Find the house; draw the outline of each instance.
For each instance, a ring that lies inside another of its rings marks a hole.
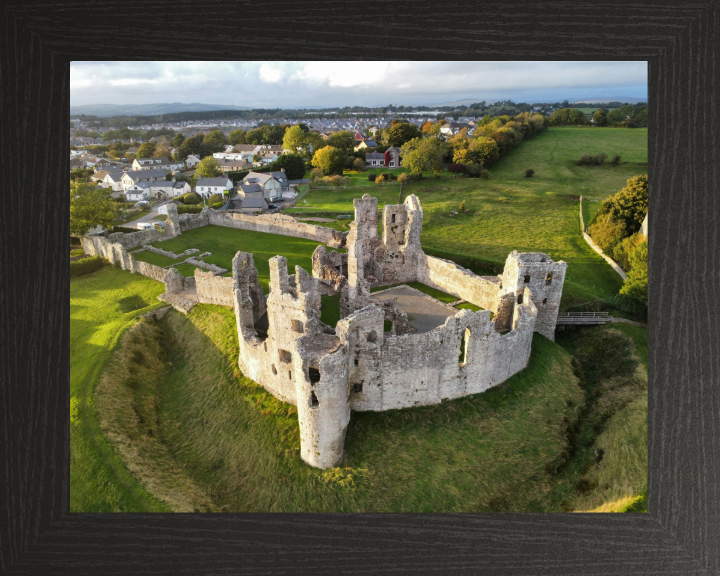
[[[130,147],[126,150],[125,154],[129,155],[133,154],[132,155],[137,154],[139,147]]]
[[[456,135],[460,133],[464,129],[468,129],[472,128],[466,123],[454,122],[449,122],[440,127],[440,132],[447,135]]]
[[[134,189],[126,191],[125,195],[126,201],[130,202],[134,202],[143,200],[147,201],[151,198],[149,197],[150,191],[146,189],[142,188],[134,188]]]
[[[151,199],[164,199],[174,197],[175,189],[175,182],[171,181],[162,180],[153,182],[145,181],[141,181],[129,187],[125,192],[126,197],[129,201],[135,199],[135,196],[145,195],[145,198],[137,198],[146,200]]]
[[[243,180],[241,186],[248,186],[254,184],[258,185],[263,191],[264,198],[272,200],[272,199],[282,197],[282,193],[289,191],[289,184],[288,179],[283,169],[279,172],[260,173],[251,171]]]
[[[173,183],[172,197],[176,197],[181,196],[188,193],[192,191],[192,188],[188,182],[184,181],[177,181]]]
[[[90,176],[90,180],[94,182],[101,183],[104,179],[108,172],[107,172],[103,170],[99,170],[94,173],[94,174]]]
[[[368,139],[360,141],[359,141],[355,147],[354,148],[355,151],[359,151],[359,150],[373,147],[373,148],[378,146],[378,144],[373,140]]]
[[[238,187],[238,196],[241,198],[264,198],[265,194],[264,188],[257,184],[247,184],[241,183]]]
[[[234,146],[233,151],[241,153],[247,153],[253,155],[259,147],[258,145],[246,144],[238,144]]]
[[[392,147],[383,153],[376,152],[366,153],[366,165],[373,167],[377,167],[396,168],[400,167],[400,150],[396,147]]]
[[[199,156],[195,155],[189,155],[185,161],[185,164],[189,167],[194,168],[200,161],[200,160]]]
[[[213,194],[222,194],[227,191],[231,191],[233,188],[233,184],[231,180],[226,177],[206,178],[200,177],[195,188],[195,192],[199,195],[205,198],[209,198]]]
[[[119,171],[115,172],[111,172],[107,171],[102,181],[104,187],[109,187],[115,192],[124,192],[124,190],[122,178],[125,173]]]
[[[247,197],[242,200],[242,203],[240,209],[241,212],[250,213],[259,213],[263,211],[268,209],[268,204],[266,198]]]
[[[220,160],[219,162],[222,172],[225,173],[232,171],[237,171],[246,170],[251,168],[251,164],[246,160]]]
[[[356,141],[360,142],[361,141],[366,140],[366,137],[361,133],[356,131],[354,135]]]
[[[252,154],[245,152],[232,152],[228,153],[222,152],[212,154],[214,158],[220,161],[225,160],[240,161],[252,158]]]
[[[164,170],[158,169],[150,169],[148,170],[128,171],[123,174],[122,179],[123,187],[124,191],[139,182],[145,181],[152,182],[150,181],[166,180],[166,174]]]
[[[179,162],[171,161],[164,157],[159,158],[141,158],[143,159],[136,158],[133,162],[132,166],[134,171],[135,170],[162,169],[166,171],[173,171],[182,169],[184,166],[184,162]]]

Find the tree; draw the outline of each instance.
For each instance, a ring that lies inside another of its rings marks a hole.
[[[360,158],[355,158],[352,164],[352,166],[356,171],[360,171],[361,172],[365,170],[365,161],[364,161]]]
[[[246,144],[246,131],[239,129],[231,132],[229,138],[229,144],[235,145],[240,144]]]
[[[70,182],[70,235],[79,236],[86,234],[91,228],[100,225],[108,228],[115,214],[116,204],[112,198],[110,188],[97,188],[91,184],[80,182]]]
[[[339,131],[330,135],[327,141],[327,145],[331,146],[344,152],[346,156],[352,154],[357,143],[355,139],[354,132],[346,131]]]
[[[647,304],[648,294],[648,248],[647,241],[640,242],[633,252],[629,255],[630,270],[624,283],[619,293],[632,299]]]
[[[191,154],[197,155],[201,155],[202,145],[204,138],[204,134],[200,134],[193,137],[186,139],[181,145],[179,150],[179,154],[181,158],[185,158]]]
[[[137,158],[149,158],[153,157],[153,155],[157,146],[155,142],[146,142],[140,146],[136,155]]]
[[[500,150],[496,141],[490,138],[479,137],[474,140],[475,144],[474,153],[476,156],[477,164],[487,167],[491,165],[500,158]]]
[[[430,120],[423,124],[422,129],[423,132],[430,132],[431,128],[434,126],[435,122],[431,120]]]
[[[164,145],[160,145],[158,146],[157,146],[153,154],[154,159],[155,158],[168,158],[170,155],[169,149],[165,146]]]
[[[433,138],[423,138],[417,137],[405,143],[401,150],[402,160],[401,164],[410,171],[411,174],[421,177],[423,172],[428,171],[432,171],[439,174],[443,168],[444,147],[443,143]]]
[[[624,224],[627,236],[638,231],[647,212],[648,204],[648,178],[645,174],[644,176],[635,176],[629,179],[626,186],[613,197],[607,211],[611,218]]]
[[[220,203],[224,203],[224,199],[223,195],[215,193],[210,196],[208,200],[208,206],[212,206],[213,204]]]
[[[200,197],[196,194],[192,192],[189,192],[181,197],[183,203],[187,205],[195,205],[200,203]]]
[[[331,175],[338,174],[342,175],[342,170],[346,157],[345,153],[343,151],[328,145],[318,150],[314,155],[312,161],[313,166],[321,170],[324,175]]]
[[[284,135],[282,147],[286,150],[290,150],[294,154],[300,153],[308,157],[309,153],[307,137],[307,132],[303,131],[300,125],[294,125],[287,129]]]
[[[316,151],[324,146],[325,142],[322,136],[317,132],[308,132],[305,137],[308,153],[308,157],[311,157],[314,153]]]
[[[592,118],[593,122],[596,126],[603,127],[607,125],[607,111],[600,109],[593,113]]]
[[[306,170],[306,166],[304,158],[298,154],[283,154],[269,167],[273,171],[277,171],[284,169],[287,177],[291,180],[302,179],[304,176]]]
[[[218,159],[209,156],[202,159],[198,164],[195,172],[198,177],[204,177],[211,178],[220,176],[222,173]]]
[[[399,123],[388,129],[387,136],[387,142],[389,146],[395,146],[399,147],[402,146],[413,139],[420,137],[422,134],[420,130],[414,125],[406,123]]]
[[[527,178],[531,178],[533,177],[535,172],[533,169],[529,168],[525,171],[525,177]]]
[[[201,149],[201,155],[204,157],[213,155],[213,153],[223,151],[228,142],[226,137],[222,131],[218,130],[213,130],[203,137]]]
[[[185,136],[181,133],[177,133],[173,139],[172,144],[174,148],[178,148],[182,145],[185,140]]]
[[[587,124],[587,119],[585,115],[581,110],[566,107],[561,109],[553,111],[553,112],[550,118],[550,124],[554,126],[571,125],[583,125]]]

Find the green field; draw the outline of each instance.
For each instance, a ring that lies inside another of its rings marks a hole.
[[[647,173],[647,129],[629,129],[568,127],[550,129],[523,143],[490,168],[490,180],[459,178],[428,178],[403,186],[403,197],[413,192],[420,198],[424,211],[422,241],[423,246],[495,262],[501,266],[512,250],[545,252],[555,259],[569,262],[561,306],[565,307],[616,294],[623,282],[613,269],[585,243],[580,232],[578,198],[582,195],[599,201],[620,190],[633,175]],[[312,208],[290,209],[291,213],[332,211],[337,212],[352,212],[352,199],[367,192],[378,198],[380,206],[398,203],[399,184],[378,185],[373,189],[311,190],[305,198]],[[575,161],[583,154],[596,154],[621,155],[621,165],[576,166]],[[451,214],[465,200],[469,213]],[[589,202],[586,208],[586,215],[593,214],[600,204]],[[536,170],[532,179],[523,177],[527,167]]]
[[[164,286],[159,282],[109,266],[96,272],[70,281],[70,387],[71,401],[70,457],[70,511],[111,512],[117,511],[138,512],[166,511],[170,510],[152,496],[133,478],[101,432],[95,415],[94,392],[101,371],[123,331],[134,323],[137,315],[162,305],[156,297],[164,292]]]
[[[196,248],[202,252],[211,252],[213,255],[202,258],[204,262],[217,265],[230,271],[232,270],[232,261],[237,251],[252,252],[258,272],[259,280],[265,292],[269,292],[269,259],[277,255],[287,257],[289,273],[293,275],[296,264],[300,266],[310,273],[312,268],[311,263],[312,254],[319,244],[317,241],[217,226],[206,226],[184,232],[175,238],[169,240],[153,243],[155,247],[178,254],[190,248]],[[178,261],[145,250],[136,255],[136,259],[161,266],[167,266]],[[182,264],[176,267],[181,274],[191,276],[194,272],[195,267],[188,264]]]

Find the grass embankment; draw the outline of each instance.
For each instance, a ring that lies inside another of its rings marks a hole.
[[[490,168],[490,180],[459,178],[426,179],[403,186],[403,197],[414,192],[420,198],[424,209],[422,241],[423,246],[503,264],[511,250],[545,252],[555,259],[568,262],[562,303],[564,307],[616,294],[623,281],[603,259],[585,243],[579,230],[579,195],[600,200],[622,189],[630,176],[647,173],[647,129],[630,129],[568,127],[550,129],[523,143]],[[305,197],[309,207],[288,212],[352,212],[352,199],[368,192],[378,198],[380,209],[385,203],[394,204],[398,201],[399,184],[382,184],[370,190],[365,186],[340,190],[311,190]],[[583,154],[597,154],[620,155],[623,161],[617,166],[576,166],[575,161]],[[469,212],[452,215],[464,199]],[[588,202],[586,216],[591,216],[600,204]],[[536,170],[533,179],[523,177],[527,167]]]
[[[232,261],[237,251],[252,252],[258,272],[259,280],[265,292],[269,292],[269,259],[277,255],[287,257],[289,273],[293,275],[295,266],[299,265],[311,274],[311,255],[319,243],[315,241],[292,237],[211,225],[187,231],[175,238],[154,243],[155,247],[179,254],[190,248],[196,248],[203,252],[209,252],[213,254],[200,259],[210,264],[215,264],[230,271],[232,270]],[[179,261],[145,251],[137,254],[135,258],[161,266],[165,266]],[[177,267],[180,273],[187,276],[193,275],[195,267],[188,264],[182,264]]]
[[[574,355],[573,369],[587,396],[578,421],[568,428],[572,447],[564,461],[557,462],[566,475],[579,477],[576,486],[578,496],[572,508],[578,511],[611,512],[647,512],[647,442],[647,329],[625,324],[615,324],[611,326],[580,328],[561,334],[557,342]]]
[[[113,267],[107,266],[96,272],[70,281],[70,392],[71,396],[70,457],[70,512],[149,512],[170,510],[137,483],[100,431],[95,409],[94,392],[100,372],[124,330],[135,322],[137,315],[162,305],[156,298],[165,290],[162,284],[139,275],[133,275]]]
[[[129,333],[119,354],[143,365],[147,358],[135,356],[137,351],[162,347],[163,376],[128,380],[129,371],[108,371],[104,395],[115,389],[137,416],[115,419],[118,437],[141,438],[143,444],[157,442],[177,462],[151,457],[134,461],[144,472],[144,481],[161,500],[211,510],[258,511],[411,511],[559,510],[560,501],[551,502],[545,496],[554,480],[544,468],[566,448],[563,419],[574,417],[583,395],[572,372],[569,353],[538,335],[534,341],[531,365],[500,387],[482,394],[429,407],[378,413],[354,413],[348,430],[345,461],[340,468],[324,471],[307,466],[299,458],[299,436],[296,409],[276,399],[237,372],[237,344],[233,312],[228,308],[199,305],[185,317],[172,311],[159,323],[154,345],[145,341],[151,330]],[[185,484],[194,487],[180,498],[177,491]],[[162,479],[174,477],[170,487]],[[203,508],[205,496],[213,502]],[[97,398],[104,406],[108,398]]]

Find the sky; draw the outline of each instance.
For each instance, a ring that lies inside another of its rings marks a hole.
[[[71,105],[106,104],[197,103],[242,106],[254,108],[308,108],[345,106],[434,105],[468,99],[491,102],[508,99],[525,103],[626,97],[647,100],[647,63],[630,61],[484,62],[412,62],[360,61],[342,62],[246,61],[197,62],[129,61],[101,62],[78,61],[70,63]]]

